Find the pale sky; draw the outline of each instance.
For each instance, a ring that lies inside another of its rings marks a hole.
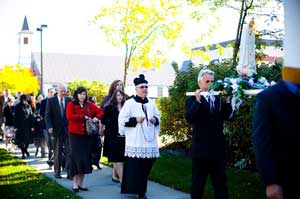
[[[113,48],[110,44],[106,44],[104,36],[98,28],[94,25],[88,23],[100,10],[102,4],[110,2],[107,0],[0,0],[0,68],[6,64],[13,64],[17,63],[18,53],[18,37],[17,33],[21,30],[24,18],[24,16],[27,16],[29,27],[34,34],[32,37],[32,44],[33,52],[40,52],[40,33],[35,30],[42,24],[47,24],[49,28],[45,28],[43,32],[43,52],[74,54],[116,55],[122,56],[123,52],[121,48]],[[238,20],[238,13],[228,9],[222,11],[221,15],[222,22],[218,30],[203,44],[214,43],[234,39],[236,32],[236,28]],[[204,24],[195,26],[189,24],[187,29],[186,27],[187,41],[198,32],[206,28],[208,24],[205,21]],[[170,61],[175,60],[180,64],[187,57],[181,53],[179,47],[170,50]]]
[[[18,50],[18,37],[17,33],[21,30],[25,14],[27,17],[29,29],[35,33],[32,37],[33,45],[33,52],[40,52],[40,33],[35,30],[42,24],[47,24],[49,28],[45,28],[43,32],[43,52],[64,53],[87,54],[110,55],[121,55],[122,51],[116,48],[111,47],[109,44],[105,44],[105,41],[101,32],[96,26],[89,24],[89,21],[99,12],[101,4],[106,0],[21,0],[0,0],[0,66],[7,64],[13,64],[17,62]]]

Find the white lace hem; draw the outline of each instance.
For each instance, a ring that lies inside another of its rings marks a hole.
[[[125,149],[125,156],[135,158],[133,157],[142,158],[155,158],[159,157],[159,151],[158,147],[136,147],[126,146]]]

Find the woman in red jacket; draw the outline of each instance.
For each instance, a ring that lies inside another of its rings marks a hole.
[[[90,144],[93,137],[86,134],[85,119],[88,118],[92,118],[93,122],[99,123],[104,113],[102,109],[98,108],[97,106],[92,103],[87,101],[87,92],[86,88],[82,87],[78,87],[74,93],[73,101],[68,103],[67,106],[66,115],[69,122],[68,127],[70,144],[71,156],[71,162],[69,166],[70,174],[73,179],[73,191],[78,192],[79,190],[84,191],[88,191],[88,189],[83,185],[84,175],[92,172],[91,151]]]

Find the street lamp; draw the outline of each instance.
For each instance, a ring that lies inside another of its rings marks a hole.
[[[40,57],[41,73],[41,94],[43,94],[43,55],[42,40],[42,36],[43,28],[47,28],[48,26],[45,24],[43,24],[38,28],[35,29],[40,32],[40,49],[41,47],[40,52]]]

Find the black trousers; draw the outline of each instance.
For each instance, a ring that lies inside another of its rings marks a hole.
[[[215,198],[218,199],[227,199],[228,197],[227,183],[225,170],[226,166],[225,164],[225,160],[210,160],[199,158],[192,158],[192,183],[191,198],[194,199],[202,199],[206,182],[207,177],[210,176],[211,181],[215,194]]]
[[[22,143],[17,146],[21,149],[22,155],[23,156],[25,156],[25,153],[28,153],[28,149],[27,151],[29,144]]]
[[[47,144],[48,152],[48,159],[49,161],[53,161],[53,149],[54,137],[52,137],[48,131],[49,130],[44,129],[43,132],[44,130],[45,142],[46,146]]]
[[[61,167],[64,167],[65,169],[65,163],[68,162],[68,159],[70,155],[70,148],[69,143],[68,134],[69,133],[66,132],[62,133],[53,138],[52,139],[53,143],[54,157],[53,159],[54,163],[54,175],[60,175],[61,171]]]
[[[95,165],[99,165],[99,164],[101,157],[102,150],[101,139],[99,135],[94,135],[93,137],[92,135],[91,151],[91,156],[92,164]]]
[[[143,195],[146,193],[147,189],[147,185],[148,177],[154,162],[155,162],[156,158],[135,158],[125,157],[123,173],[123,176],[121,188],[121,193],[136,194]]]

